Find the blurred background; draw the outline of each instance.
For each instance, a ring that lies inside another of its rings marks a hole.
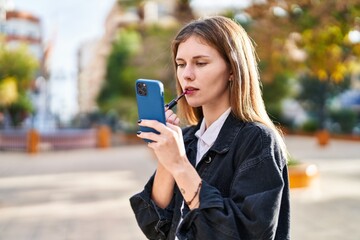
[[[311,133],[325,129],[335,134],[345,134],[360,135],[359,115],[360,103],[359,63],[360,45],[359,1],[241,1],[223,1],[216,3],[201,0],[183,1],[94,1],[63,1],[59,3],[51,3],[47,1],[1,0],[1,12],[0,125],[1,129],[35,128],[41,131],[63,128],[89,128],[101,123],[110,126],[113,131],[131,130],[137,119],[133,88],[134,80],[141,77],[159,79],[165,83],[167,101],[174,96],[174,74],[171,64],[169,46],[172,38],[182,24],[192,19],[211,14],[220,14],[234,18],[245,28],[256,44],[266,106],[274,121],[288,130]]]
[[[47,199],[48,194],[36,195],[44,186],[39,182],[48,181],[56,184],[45,187],[57,189],[56,181],[66,182],[66,174],[82,172],[90,175],[72,176],[74,181],[89,177],[104,183],[96,191],[112,182],[113,189],[104,195],[114,194],[116,199],[126,199],[136,190],[140,189],[155,167],[151,164],[137,161],[152,158],[135,136],[137,117],[134,83],[139,78],[160,79],[165,85],[165,101],[170,101],[176,94],[170,47],[171,40],[184,23],[200,17],[215,14],[231,17],[244,27],[256,45],[265,105],[274,122],[282,129],[291,154],[290,165],[305,167],[309,180],[303,179],[298,187],[293,179],[294,210],[295,214],[294,239],[340,239],[360,239],[360,231],[344,236],[347,231],[356,231],[354,227],[331,234],[327,233],[329,228],[340,228],[340,222],[331,220],[311,230],[321,235],[312,235],[305,231],[313,226],[307,222],[314,216],[304,214],[310,200],[319,200],[319,192],[336,196],[336,191],[351,186],[351,200],[337,202],[332,205],[311,205],[312,213],[322,214],[338,204],[345,207],[339,211],[354,224],[360,220],[354,213],[360,213],[360,166],[360,0],[227,0],[217,1],[195,0],[84,0],[73,1],[18,0],[0,0],[0,217],[0,239],[50,239],[41,235],[25,238],[15,234],[18,229],[28,229],[23,236],[28,236],[38,225],[33,222],[21,222],[10,230],[11,222],[17,221],[18,207],[31,203],[56,202],[72,199],[79,192],[56,192],[54,199]],[[50,228],[54,231],[59,224],[67,231],[74,219],[65,214],[66,223],[54,221]],[[91,188],[82,197],[93,201],[104,199],[103,195],[91,195],[95,190]],[[77,233],[70,238],[60,234],[59,239],[92,239],[97,234],[86,236]],[[29,183],[35,197],[22,194],[25,181]],[[106,221],[104,216],[118,211],[103,203],[108,212],[95,215]],[[82,222],[80,232],[99,225],[93,222]],[[126,221],[138,232],[130,212]],[[113,220],[119,225],[125,220],[115,215]],[[123,237],[116,239],[141,239],[140,235]],[[45,176],[50,178],[25,179],[25,176]],[[103,236],[98,239],[115,239],[115,235]],[[136,179],[136,171],[142,171],[142,178]],[[115,174],[104,178],[102,171]],[[130,211],[125,203],[121,211]],[[318,178],[322,179],[324,185],[319,185]],[[20,196],[30,201],[19,201]],[[128,160],[133,162],[127,166],[124,162]],[[128,188],[116,188],[125,184]],[[336,218],[337,212],[328,219]],[[81,182],[75,186],[84,187]],[[116,206],[115,200],[109,206]]]

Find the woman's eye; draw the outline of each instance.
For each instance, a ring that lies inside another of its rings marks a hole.
[[[197,62],[196,65],[200,66],[204,66],[208,63],[204,62]]]
[[[178,68],[179,66],[180,68],[185,67],[185,64],[183,63],[178,63],[176,64]]]

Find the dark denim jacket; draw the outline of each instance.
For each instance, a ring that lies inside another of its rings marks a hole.
[[[180,210],[183,199],[179,189],[175,187],[173,200],[166,209],[161,209],[150,199],[153,180],[152,176],[143,191],[131,197],[130,202],[136,217],[138,224],[148,239],[174,239],[176,234],[180,240],[216,240],[239,239],[271,239],[284,240],[289,239],[290,217],[288,175],[286,161],[280,151],[279,145],[272,131],[260,123],[246,123],[239,120],[230,114],[223,126],[215,143],[202,159],[196,168],[203,181],[200,193],[200,208],[190,211],[187,206],[181,214]],[[193,165],[196,158],[197,139],[194,135],[200,125],[183,129],[184,140],[188,158]],[[179,220],[183,214],[183,220],[178,229]]]

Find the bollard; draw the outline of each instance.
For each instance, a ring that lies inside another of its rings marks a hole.
[[[328,131],[326,130],[321,130],[316,133],[316,135],[317,141],[320,146],[325,146],[329,144],[330,135]]]
[[[40,135],[39,134],[36,130],[37,129],[30,129],[27,134],[27,152],[31,154],[37,153],[39,148],[40,139]]]
[[[110,145],[110,139],[111,133],[109,127],[105,125],[100,125],[97,132],[97,147],[100,148],[108,148]]]

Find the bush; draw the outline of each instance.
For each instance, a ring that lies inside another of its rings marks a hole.
[[[339,124],[341,129],[341,132],[344,133],[351,133],[356,124],[357,120],[357,114],[353,111],[349,109],[340,109],[338,110],[334,110],[330,111],[330,117],[332,121]]]
[[[319,127],[319,123],[315,120],[311,119],[307,121],[301,126],[301,130],[303,130],[303,131],[308,133],[312,133],[316,132]]]

